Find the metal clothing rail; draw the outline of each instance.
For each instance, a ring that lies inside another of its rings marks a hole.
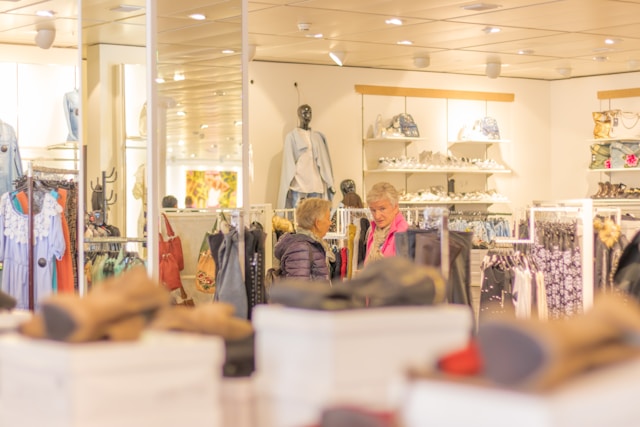
[[[496,239],[496,243],[531,244],[535,243],[535,219],[536,213],[543,213],[574,214],[575,218],[579,219],[582,226],[581,241],[581,256],[583,299],[583,311],[590,309],[593,305],[594,296],[593,281],[593,271],[594,267],[593,262],[594,244],[593,221],[595,211],[592,199],[578,199],[574,200],[548,202],[534,201],[535,206],[528,208],[529,224],[529,239]],[[608,207],[606,211],[612,211]],[[618,212],[616,218],[620,217]],[[598,211],[603,212],[599,207]]]

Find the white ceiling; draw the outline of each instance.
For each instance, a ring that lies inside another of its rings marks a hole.
[[[500,0],[483,2],[500,6],[486,11],[465,10],[463,6],[483,3],[479,1],[433,0],[249,0],[249,43],[256,47],[255,60],[330,65],[329,50],[345,51],[345,66],[484,75],[486,61],[496,60],[502,63],[501,76],[548,80],[626,72],[640,69],[640,0]],[[166,83],[158,85],[160,93],[177,101],[176,111],[185,111],[186,117],[169,117],[169,142],[174,145],[180,139],[186,142],[185,152],[221,159],[226,155],[237,155],[241,141],[240,128],[232,124],[241,118],[240,30],[240,0],[158,0],[158,75],[166,78]],[[56,27],[57,34],[54,46],[76,48],[77,40],[78,0],[0,0],[0,43],[33,44],[34,30],[43,27]],[[83,40],[85,44],[106,43],[145,46],[145,0],[82,0]],[[136,5],[144,8],[131,12],[115,12],[110,9],[121,4]],[[430,65],[425,68],[415,68],[414,57],[429,57]],[[37,10],[56,10],[53,19],[35,16]],[[208,16],[204,21],[193,21],[188,15],[198,12]],[[401,26],[385,24],[387,18],[399,18],[404,22]],[[175,71],[185,73],[185,80],[176,82],[171,79]],[[488,26],[500,27],[501,32],[488,34],[482,30]],[[234,55],[220,53],[226,48],[235,49]],[[412,46],[396,44],[402,40],[412,40]],[[309,24],[309,31],[301,31],[298,24]],[[607,37],[617,42],[611,45],[604,43]],[[320,39],[308,36],[322,34]]]

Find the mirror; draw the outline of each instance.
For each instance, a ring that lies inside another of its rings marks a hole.
[[[185,208],[185,198],[190,195],[196,208],[206,211],[221,207],[235,208],[242,205],[242,0],[215,2],[196,0],[187,3],[168,0],[138,0],[118,5],[96,0],[82,0],[83,105],[83,120],[86,149],[85,177],[86,191],[81,206],[86,206],[88,222],[104,223],[117,228],[127,249],[138,251],[142,258],[148,258],[150,269],[155,271],[157,221],[144,221],[158,216],[161,198],[169,193],[177,198],[179,209]],[[93,252],[108,250],[101,238],[85,237],[85,250]],[[215,193],[213,181],[221,179],[236,190]],[[149,235],[146,249],[141,243],[148,239],[145,234]],[[146,41],[150,31],[154,40]],[[155,55],[148,54],[155,47]]]

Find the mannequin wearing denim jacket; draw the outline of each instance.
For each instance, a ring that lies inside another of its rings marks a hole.
[[[65,93],[63,99],[63,107],[67,121],[68,131],[67,141],[79,141],[79,109],[80,103],[78,90],[76,89],[72,91]]]
[[[13,127],[6,123],[0,120],[0,195],[13,190],[14,188],[13,182],[23,175],[22,164],[15,132]]]
[[[298,108],[299,127],[293,130],[286,135],[284,144],[281,177],[276,208],[294,208],[300,199],[311,197],[317,197],[332,200],[335,191],[333,187],[333,172],[326,136],[320,132],[312,130],[309,125],[312,117],[311,106],[303,105]],[[319,177],[315,179],[315,185],[309,183],[314,183],[314,177],[305,173],[303,177],[298,169],[307,170],[298,166],[298,162],[308,156],[309,143],[311,147],[311,160]]]

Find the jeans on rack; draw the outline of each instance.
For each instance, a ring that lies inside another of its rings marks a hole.
[[[324,197],[322,193],[305,193],[292,190],[289,190],[286,197],[285,208],[295,208],[301,200],[308,198],[320,198]]]

